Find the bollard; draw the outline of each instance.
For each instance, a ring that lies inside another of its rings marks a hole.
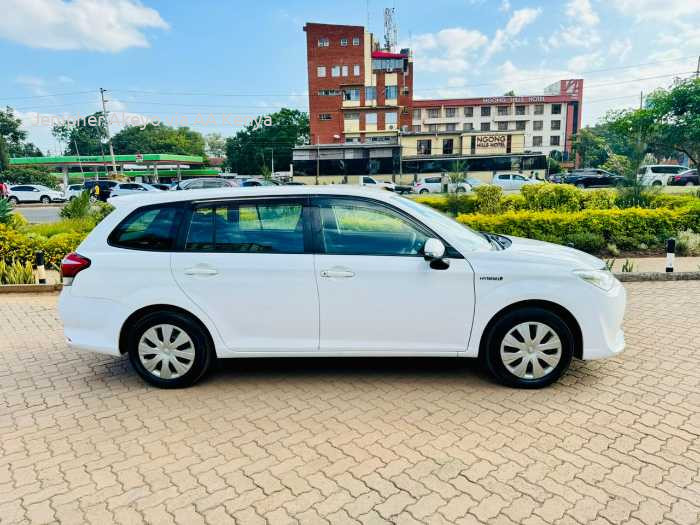
[[[45,265],[44,254],[41,250],[35,253],[37,273],[38,275],[39,284],[47,284],[45,269]]]
[[[676,241],[674,238],[671,238],[666,241],[666,272],[671,273],[674,271],[673,266],[675,257]]]

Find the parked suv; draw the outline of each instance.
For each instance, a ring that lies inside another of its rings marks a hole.
[[[236,185],[234,182],[226,179],[210,177],[212,178],[201,178],[189,179],[174,183],[171,189],[174,190],[185,190],[208,189],[220,188],[235,187]]]
[[[670,176],[680,174],[688,169],[687,167],[678,165],[647,165],[640,168],[637,175],[638,180],[644,185],[651,186],[664,186],[668,184],[668,180]]]
[[[36,184],[27,184],[23,185],[19,185],[9,186],[9,192],[8,199],[12,204],[27,203],[37,203],[48,204],[54,202],[61,202],[65,201],[65,197],[63,193],[45,186]]]
[[[571,248],[538,241],[476,232],[432,209],[392,193],[337,186],[286,186],[165,192],[116,200],[116,207],[61,264],[64,286],[58,305],[70,346],[116,356],[127,355],[136,371],[149,383],[165,388],[192,385],[206,372],[215,357],[302,356],[417,356],[479,357],[497,380],[511,386],[533,388],[550,384],[563,374],[573,357],[593,360],[622,352],[625,340],[621,326],[625,308],[625,290],[599,259]],[[440,314],[424,322],[428,304],[439,305]]]
[[[578,189],[613,187],[620,185],[624,183],[624,177],[601,169],[586,169],[574,170],[569,173],[563,174],[559,177],[558,181],[562,183],[575,185]]]
[[[443,191],[442,176],[432,176],[430,177],[424,177],[414,184],[413,191],[420,194],[435,193],[440,193]],[[471,191],[472,189],[471,185],[466,182],[461,182],[459,183],[448,183],[448,191],[452,193],[463,193]]]

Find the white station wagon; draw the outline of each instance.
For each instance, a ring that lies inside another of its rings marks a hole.
[[[478,357],[497,380],[511,386],[531,388],[549,385],[564,373],[572,358],[595,359],[616,355],[625,347],[622,323],[626,299],[624,288],[597,258],[564,246],[473,231],[432,209],[390,192],[346,187],[291,186],[159,192],[113,199],[117,206],[61,264],[65,285],[60,298],[60,312],[70,346],[117,356],[127,354],[135,370],[148,382],[159,387],[180,387],[193,384],[204,375],[214,358],[273,356],[421,356]]]

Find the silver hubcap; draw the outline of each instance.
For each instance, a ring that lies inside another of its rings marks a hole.
[[[155,376],[164,379],[177,379],[189,371],[193,364],[195,356],[195,348],[192,340],[186,332],[176,326],[168,324],[161,324],[149,328],[142,336],[139,342],[138,349],[139,358],[145,369]]]
[[[562,344],[556,333],[548,326],[539,322],[526,322],[518,325],[508,332],[501,343],[500,354],[503,363],[510,373],[522,379],[539,379],[552,372],[559,363],[562,356]]]

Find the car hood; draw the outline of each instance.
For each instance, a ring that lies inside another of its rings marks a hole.
[[[524,259],[534,263],[548,264],[560,266],[567,266],[573,269],[600,269],[605,268],[605,263],[601,259],[576,249],[556,244],[530,239],[508,236],[506,237],[512,241],[512,245],[505,250],[511,255],[517,257],[520,261]]]

